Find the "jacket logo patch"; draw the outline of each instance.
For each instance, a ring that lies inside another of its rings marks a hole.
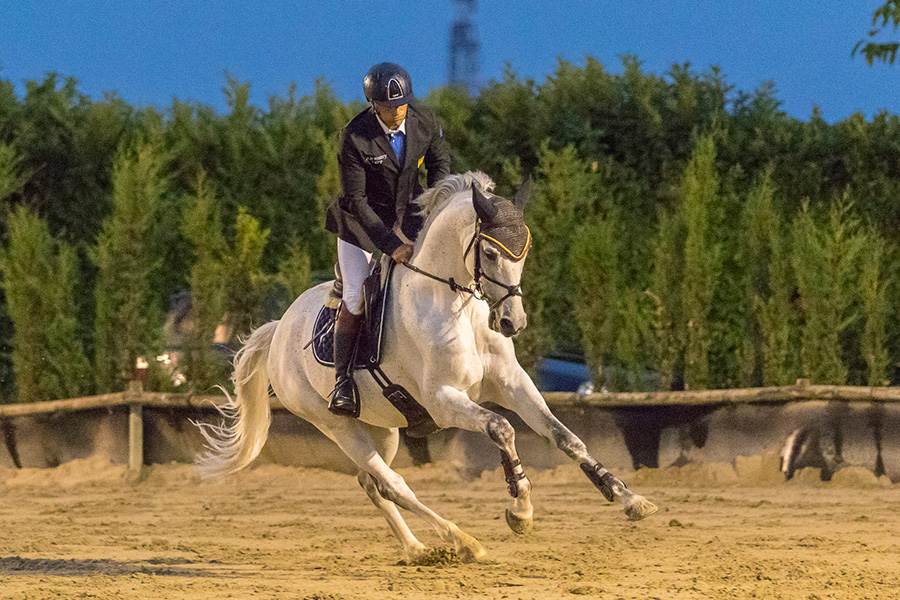
[[[365,156],[364,159],[366,163],[378,165],[383,163],[387,157],[386,153],[378,156]]]

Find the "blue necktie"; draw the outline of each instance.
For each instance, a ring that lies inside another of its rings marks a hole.
[[[390,142],[396,156],[401,166],[404,164],[405,136],[401,130],[390,134]]]

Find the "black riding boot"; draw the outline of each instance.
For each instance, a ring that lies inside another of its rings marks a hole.
[[[339,415],[357,418],[360,410],[358,393],[352,378],[352,370],[360,327],[364,319],[363,315],[354,315],[341,304],[334,332],[334,357],[336,376],[336,384],[328,407],[330,412]]]

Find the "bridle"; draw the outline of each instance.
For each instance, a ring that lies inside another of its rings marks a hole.
[[[522,296],[521,282],[511,285],[499,281],[484,272],[481,262],[481,253],[483,240],[486,240],[498,246],[515,260],[521,260],[528,252],[531,240],[530,231],[528,233],[528,241],[520,255],[516,255],[508,249],[501,242],[481,232],[481,220],[477,218],[474,234],[467,247],[463,257],[464,261],[473,247],[475,248],[474,265],[474,282],[469,286],[462,286],[451,277],[446,279],[423,270],[409,263],[402,263],[406,267],[415,272],[447,285],[455,292],[467,293],[476,299],[486,302],[492,311],[507,299],[518,296]],[[485,280],[506,290],[506,294],[498,300],[493,300],[483,291],[482,280]]]

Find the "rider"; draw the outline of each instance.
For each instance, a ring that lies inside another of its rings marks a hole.
[[[342,190],[342,196],[328,208],[325,228],[338,236],[337,247],[339,269],[343,283],[342,299],[334,334],[334,358],[336,373],[336,384],[328,408],[334,414],[358,417],[360,407],[352,378],[353,358],[357,337],[363,318],[363,283],[368,273],[372,252],[377,249],[403,264],[412,257],[414,242],[423,224],[422,208],[414,202],[423,190],[419,180],[419,167],[427,168],[427,185],[431,187],[450,172],[450,156],[435,115],[425,107],[411,103],[413,96],[411,80],[407,72],[397,64],[385,62],[371,67],[363,82],[365,96],[371,106],[356,116],[342,131],[338,160]]]

